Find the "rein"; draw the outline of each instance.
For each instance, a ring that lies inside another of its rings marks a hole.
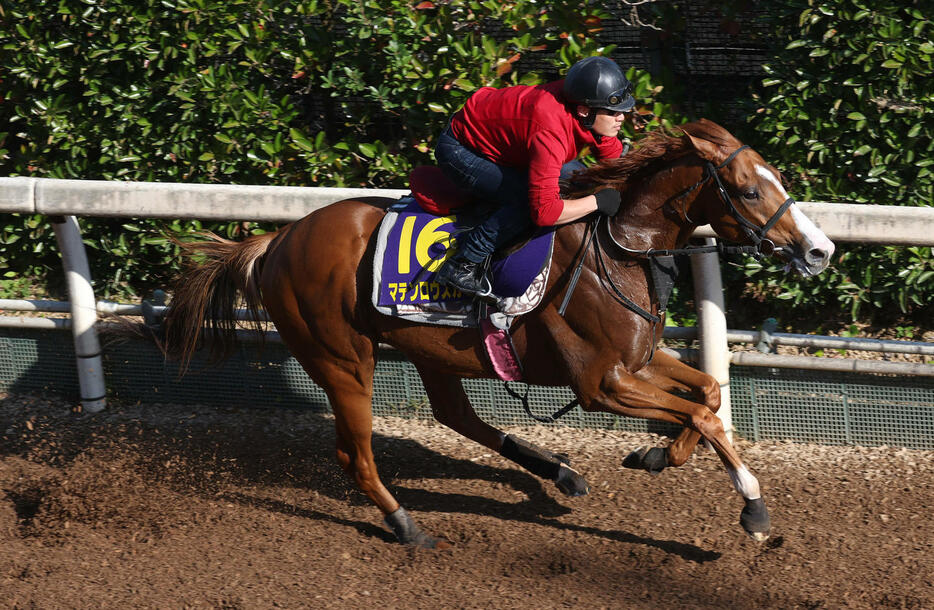
[[[678,199],[682,199],[699,188],[712,178],[716,183],[719,195],[729,214],[740,226],[744,234],[754,244],[742,246],[726,246],[721,243],[709,246],[692,246],[674,249],[654,249],[636,250],[628,248],[619,243],[611,231],[609,216],[604,216],[606,233],[614,245],[627,254],[650,258],[667,257],[678,255],[714,252],[726,254],[748,254],[758,259],[765,255],[770,255],[780,250],[766,235],[778,222],[795,200],[789,196],[763,226],[759,227],[744,217],[735,206],[719,175],[719,170],[727,167],[743,150],[751,148],[747,145],[742,145],[734,151],[720,164],[716,166],[711,161],[705,161],[704,174],[699,181],[684,191]],[[617,301],[652,324],[659,322],[661,317],[651,314],[623,294],[608,273],[599,239],[594,240],[600,219],[599,215],[590,224],[590,235],[586,245],[581,251],[580,257],[558,313],[563,316],[578,281],[586,252],[590,244],[594,243],[595,255],[598,265],[598,274],[601,278],[601,283],[605,280]],[[684,218],[689,222],[693,222],[684,212]],[[650,267],[654,275],[656,268]]]
[[[726,246],[721,243],[709,246],[692,246],[674,249],[654,249],[636,250],[628,248],[619,243],[612,233],[609,216],[602,216],[605,221],[605,232],[616,247],[627,254],[665,262],[658,265],[650,264],[649,268],[656,294],[658,314],[664,313],[667,302],[667,294],[660,296],[663,289],[669,290],[673,282],[675,268],[672,257],[678,255],[714,252],[728,254],[747,254],[759,259],[764,255],[768,256],[780,250],[766,235],[777,223],[795,201],[789,196],[763,226],[759,227],[744,217],[735,206],[719,174],[719,170],[728,166],[749,145],[743,145],[734,151],[718,166],[706,160],[702,179],[688,188],[677,198],[682,200],[711,179],[715,181],[719,195],[728,213],[740,226],[744,234],[754,245]],[[585,238],[584,246],[579,250],[578,259],[563,300],[558,310],[559,315],[563,316],[578,283],[588,248],[593,244],[597,266],[597,274],[602,284],[608,288],[615,300],[650,323],[654,334],[656,324],[661,321],[660,315],[655,315],[638,305],[623,293],[613,280],[604,260],[604,250],[597,235],[601,216],[597,216],[588,225],[589,234]],[[527,414],[536,420],[545,423],[553,422],[579,404],[577,398],[549,417],[538,417],[530,411],[528,397],[528,387],[524,396],[509,387],[508,382],[504,382],[507,392],[520,401]],[[687,222],[692,222],[682,206],[682,214]],[[655,344],[653,343],[649,361],[654,356]]]

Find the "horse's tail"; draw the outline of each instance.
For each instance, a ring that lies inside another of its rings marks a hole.
[[[203,339],[207,341],[212,361],[219,362],[230,356],[236,346],[238,293],[250,315],[249,325],[258,331],[264,328],[259,280],[262,260],[271,242],[277,233],[273,232],[249,237],[239,242],[225,239],[211,232],[204,232],[199,234],[209,240],[196,242],[177,242],[188,260],[188,269],[176,280],[173,297],[162,324],[162,348],[167,358],[179,360],[183,374]]]

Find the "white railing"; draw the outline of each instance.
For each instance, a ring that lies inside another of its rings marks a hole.
[[[66,180],[27,178],[0,178],[0,212],[50,215],[58,238],[69,284],[71,321],[42,322],[45,327],[72,328],[78,359],[82,403],[89,412],[105,406],[102,364],[94,326],[99,309],[114,306],[95,302],[84,252],[76,216],[163,218],[194,218],[208,220],[237,220],[290,222],[340,199],[378,196],[394,198],[407,194],[408,190],[253,186]],[[896,245],[934,245],[934,208],[799,202],[800,207],[833,241]],[[698,304],[698,336],[701,368],[716,377],[722,386],[724,402],[720,412],[726,426],[730,430],[728,368],[731,361],[762,366],[784,366],[779,357],[754,354],[731,354],[727,346],[728,334],[747,331],[727,331],[717,254],[704,254],[692,256],[695,281],[695,300]],[[934,375],[934,366],[919,365],[892,373]],[[19,318],[0,317],[0,325],[30,325]],[[709,227],[700,227],[695,235],[707,238],[714,236]],[[830,365],[835,370],[849,366],[852,371],[858,367],[837,362]],[[0,309],[16,310],[17,306],[8,301],[0,304]],[[799,358],[791,366],[800,367],[807,365]]]

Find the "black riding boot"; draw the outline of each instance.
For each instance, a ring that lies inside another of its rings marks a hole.
[[[449,259],[445,263],[437,273],[434,279],[440,284],[455,288],[468,295],[473,295],[483,298],[492,296],[490,283],[485,277],[482,263],[476,263],[456,253]]]

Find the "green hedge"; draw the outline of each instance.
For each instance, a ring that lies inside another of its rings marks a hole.
[[[496,1],[207,0],[0,0],[0,174],[66,178],[293,185],[401,187],[411,166],[430,162],[434,139],[452,112],[479,86],[538,82],[555,77],[580,57],[614,50],[601,44],[600,29],[613,17],[590,1]],[[749,126],[726,124],[787,173],[797,198],[919,205],[932,204],[931,149],[931,23],[912,8],[865,8],[849,0],[786,0],[769,8],[770,31],[786,39],[767,71]],[[778,278],[776,268],[737,265],[734,286],[749,285],[751,294],[734,294],[733,302],[778,296],[807,314],[842,302],[854,316],[889,311],[924,312],[932,303],[930,249],[842,248],[832,271],[816,281]],[[177,252],[162,236],[162,229],[185,231],[202,226],[196,221],[158,222],[87,219],[83,224],[99,295],[107,297],[164,286],[178,265]],[[10,278],[61,275],[50,228],[43,218],[7,215],[0,229],[0,270]],[[675,125],[686,119],[670,95],[679,90],[677,75],[655,82],[646,72],[630,70],[641,105]],[[666,2],[656,16],[678,36],[685,12]],[[211,227],[232,237],[271,228],[233,222]]]
[[[934,42],[934,24],[931,13],[922,11],[919,4],[870,2],[866,0],[784,0],[773,7],[770,19],[784,46],[764,68],[766,74],[749,116],[760,151],[769,160],[784,169],[797,199],[913,206],[934,206]],[[911,312],[919,320],[928,319],[934,302],[934,260],[929,247],[859,247],[840,245],[831,269],[818,278],[803,280],[785,279],[777,265],[764,267],[752,261],[743,268],[750,280],[749,290],[761,296],[771,295],[789,301],[791,311],[825,313],[841,309],[854,318],[874,315],[884,320]]]
[[[112,0],[106,3],[71,0],[4,0],[0,2],[0,63],[6,67],[0,86],[0,174],[61,178],[294,185],[402,187],[411,166],[430,162],[434,139],[449,117],[478,86],[539,82],[545,75],[525,69],[526,65],[544,66],[555,75],[581,57],[607,51],[589,32],[607,14],[583,1],[550,2],[548,7],[526,0],[504,4],[492,1],[451,3],[338,0],[328,2],[241,0]],[[177,267],[177,251],[162,237],[159,224],[144,220],[125,222],[98,219],[83,221],[87,245],[100,253],[91,260],[100,295],[144,290],[164,284]],[[41,218],[7,217],[0,232],[0,268],[9,278],[59,273],[50,229]],[[644,103],[656,90],[646,74],[632,74]],[[239,222],[213,228],[236,237],[248,229]],[[649,109],[664,117],[673,113],[652,101]],[[168,228],[187,230],[201,225],[186,220]]]

